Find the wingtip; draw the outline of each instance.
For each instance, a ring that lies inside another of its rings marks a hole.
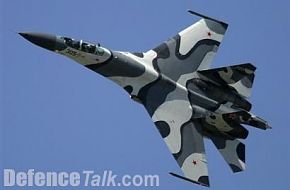
[[[23,37],[23,36],[26,34],[22,32],[18,32],[19,35]]]
[[[27,39],[28,35],[28,33],[24,32],[18,32],[19,35],[24,38]]]
[[[208,176],[201,176],[198,180],[198,181],[193,180],[180,175],[176,174],[172,172],[169,172],[169,174],[173,176],[184,180],[192,183],[200,185],[206,187],[210,187],[209,179]]]
[[[246,167],[244,163],[242,163],[244,164],[239,167],[233,164],[229,164],[230,167],[233,173],[238,173],[242,172],[246,170]]]
[[[191,14],[199,16],[200,15],[202,15],[198,13],[189,9],[187,9],[187,12]]]
[[[224,25],[225,28],[229,27],[228,26],[228,24],[224,22],[210,17],[199,13],[191,10],[189,9],[188,8],[187,12],[193,15],[195,15],[203,18],[206,19],[219,23],[223,25]]]

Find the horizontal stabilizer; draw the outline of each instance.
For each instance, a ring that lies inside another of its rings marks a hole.
[[[224,159],[230,167],[231,169],[234,173],[244,171],[245,169],[245,146],[243,143],[236,139],[234,140],[230,140],[217,137],[210,137],[210,138],[217,148]]]
[[[236,90],[241,96],[245,97],[249,97],[251,94],[252,87],[255,75],[254,73],[256,69],[256,67],[249,63],[245,63],[247,64],[243,64],[225,67],[217,68],[216,69],[202,70],[198,71],[199,76],[203,79],[209,81],[218,85],[225,86],[227,85]]]

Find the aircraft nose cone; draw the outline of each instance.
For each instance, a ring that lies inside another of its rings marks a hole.
[[[41,47],[52,51],[61,50],[65,49],[65,46],[63,41],[62,41],[56,36],[48,34],[36,33],[19,33],[19,35],[20,35],[24,38],[32,43]]]

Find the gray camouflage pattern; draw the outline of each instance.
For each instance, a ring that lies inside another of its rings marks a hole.
[[[213,69],[210,69],[210,65],[217,51],[227,29],[228,24],[191,11],[189,13],[204,17],[196,23],[183,30],[176,35],[155,48],[143,53],[133,53],[109,50],[103,47],[64,37],[56,36],[57,44],[53,48],[44,43],[42,35],[33,33],[20,33],[23,37],[40,46],[71,58],[88,68],[110,79],[126,90],[132,99],[143,105],[151,117],[157,129],[185,175],[183,176],[171,172],[172,175],[204,186],[209,186],[209,179],[203,137],[211,139],[233,172],[243,171],[245,167],[245,145],[237,139],[247,139],[248,131],[242,124],[250,125],[262,129],[270,128],[267,122],[249,112],[252,106],[247,99],[251,94],[256,68],[249,63]],[[35,38],[42,39],[41,45]]]

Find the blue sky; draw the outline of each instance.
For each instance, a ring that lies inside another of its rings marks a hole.
[[[265,131],[248,127],[251,135],[245,140],[247,152],[246,158],[247,169],[244,173],[233,174],[210,141],[206,143],[211,185],[211,189],[290,189],[290,171],[290,127],[289,123],[290,107],[289,26],[289,2],[285,0],[277,2],[271,0],[257,1],[246,0],[242,1],[223,0],[214,2],[209,0],[159,1],[154,0],[138,1],[129,0],[83,1],[72,0],[68,1],[2,0],[0,4],[0,36],[0,58],[1,84],[0,93],[0,140],[1,187],[3,183],[3,168],[13,168],[17,170],[26,170],[30,168],[45,171],[80,171],[88,169],[98,171],[109,169],[120,175],[125,174],[160,174],[160,186],[146,189],[206,189],[202,187],[171,177],[167,172],[181,172],[143,107],[130,100],[127,94],[118,86],[68,59],[37,47],[27,42],[15,33],[21,31],[32,31],[50,33],[68,36],[93,42],[100,42],[103,46],[114,50],[139,51],[147,51],[199,19],[185,12],[189,9],[223,20],[230,26],[212,66],[216,67],[247,62],[252,62],[257,68],[253,93],[250,100],[253,104],[253,112],[267,120],[274,129]],[[123,189],[136,189],[134,186]]]

